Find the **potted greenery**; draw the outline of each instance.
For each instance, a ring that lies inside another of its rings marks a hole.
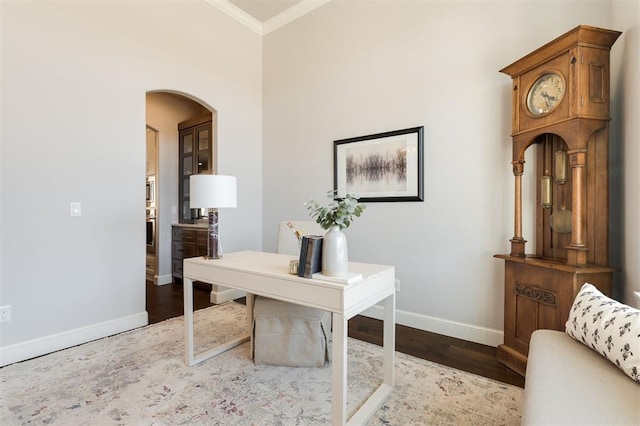
[[[311,216],[323,229],[328,230],[323,239],[322,254],[322,274],[331,277],[345,277],[348,273],[348,257],[346,237],[342,230],[348,228],[356,217],[360,217],[366,206],[358,202],[358,198],[355,194],[347,193],[343,199],[335,199],[336,191],[329,191],[326,196],[332,200],[328,206],[322,206],[314,200],[309,200],[304,204],[309,211]]]

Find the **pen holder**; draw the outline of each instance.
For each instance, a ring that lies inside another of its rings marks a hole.
[[[289,267],[289,273],[297,275],[298,273],[299,264],[299,260],[297,259],[292,259],[294,260],[290,260]]]

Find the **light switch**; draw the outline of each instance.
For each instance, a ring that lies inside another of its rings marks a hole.
[[[81,203],[79,202],[70,202],[70,216],[81,216],[82,212],[81,211]]]
[[[177,206],[171,206],[171,213],[172,215],[176,215],[177,213]]]

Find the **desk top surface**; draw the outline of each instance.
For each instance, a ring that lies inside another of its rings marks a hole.
[[[289,273],[289,261],[297,258],[297,256],[255,251],[239,251],[241,252],[225,253],[221,259],[205,259],[201,257],[197,257],[184,259],[186,275],[189,264],[196,265],[208,266],[214,269],[218,268],[265,276],[276,277],[287,280],[301,281],[318,285],[341,288],[351,287],[395,268],[393,266],[363,263],[349,262],[349,272],[362,273],[363,280],[352,284],[346,284],[323,280],[300,277]]]

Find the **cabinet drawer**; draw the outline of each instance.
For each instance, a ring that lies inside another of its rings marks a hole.
[[[195,249],[195,256],[203,256],[207,255],[207,247],[206,241],[205,244],[196,244]]]
[[[187,244],[183,244],[179,242],[174,241],[172,244],[172,258],[179,260],[183,259],[197,256],[196,247],[194,243]]]
[[[185,257],[184,254],[184,244],[180,241],[174,241],[176,240],[172,241],[172,258],[178,259],[181,260]]]
[[[204,230],[199,230],[195,231],[195,240],[196,244],[202,244],[206,245],[207,243],[207,237],[208,233],[206,229],[202,229]]]
[[[182,260],[173,259],[172,262],[172,272],[174,276],[177,276],[182,277],[183,273],[183,264]]]
[[[183,248],[183,258],[188,258],[197,256],[195,244],[190,244],[186,245],[186,243]]]
[[[172,229],[172,239],[175,240],[182,240],[182,233],[183,229],[179,227],[175,226],[173,226]]]
[[[184,242],[195,242],[195,229],[189,229],[177,226],[172,227],[172,239]]]
[[[185,243],[191,243],[195,242],[195,230],[193,229],[183,229],[182,236],[182,241]]]

